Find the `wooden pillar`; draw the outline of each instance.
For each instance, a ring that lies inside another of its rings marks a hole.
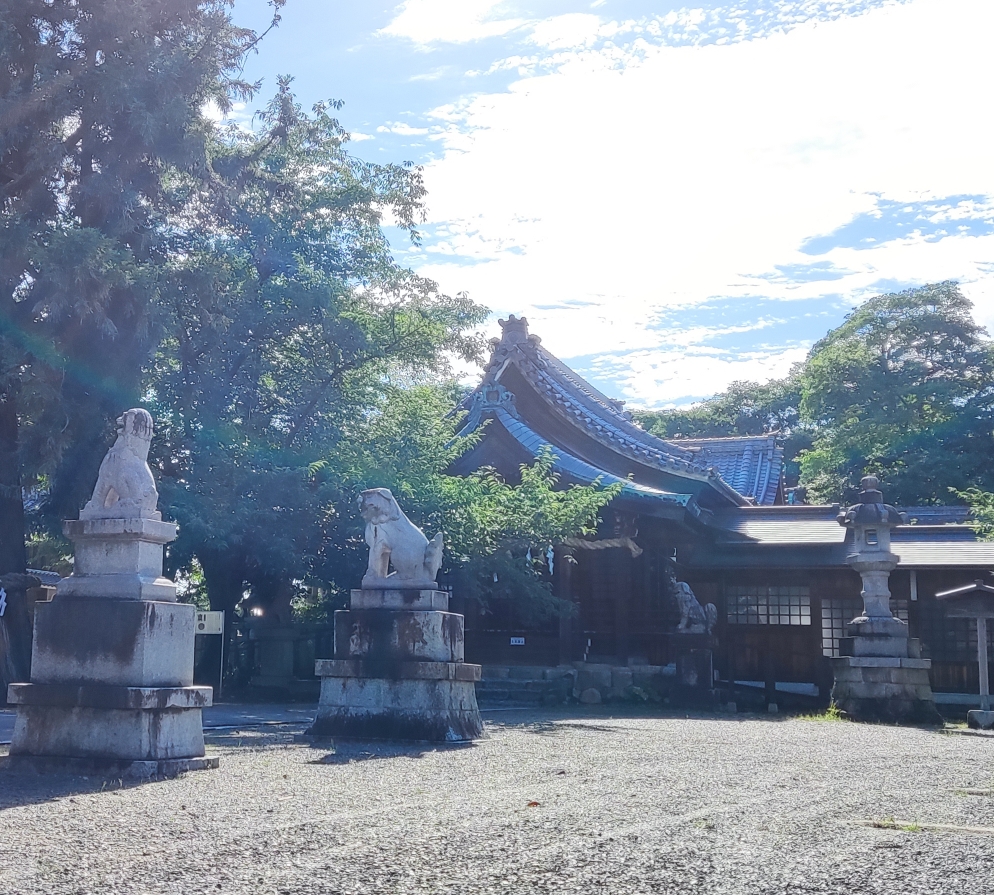
[[[985,712],[990,711],[990,696],[987,639],[987,617],[977,617],[978,656],[981,708]]]
[[[613,548],[602,552],[610,554],[609,566],[612,582],[615,629],[615,653],[620,661],[627,660],[631,650],[630,621],[630,603],[632,599],[632,568],[633,562],[630,552],[624,548]]]
[[[762,639],[763,647],[762,659],[764,676],[764,693],[767,706],[777,702],[776,683],[777,672],[775,648],[771,631],[766,630]]]
[[[575,636],[579,621],[578,615],[579,608],[571,590],[572,578],[572,563],[568,561],[566,548],[556,547],[554,551],[554,569],[553,573],[555,592],[558,599],[572,602],[575,612],[571,615],[560,615],[559,619],[558,642],[558,661],[560,665],[570,664],[577,657],[573,656]]]

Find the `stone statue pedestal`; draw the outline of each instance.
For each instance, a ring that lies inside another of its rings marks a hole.
[[[176,585],[162,575],[163,546],[176,538],[177,525],[151,518],[105,518],[63,522],[64,535],[74,544],[74,573],[58,584],[58,596],[68,596],[176,602]]]
[[[317,718],[307,734],[317,737],[365,738],[456,743],[470,741],[482,736],[482,723],[475,694],[475,682],[480,679],[482,666],[464,663],[464,616],[448,612],[448,593],[436,589],[357,589],[351,592],[351,609],[335,612],[335,659],[316,660],[315,673],[322,679]]]
[[[892,723],[935,724],[943,723],[935,704],[928,674],[932,660],[921,658],[919,640],[909,637],[907,624],[896,618],[871,618],[863,616],[856,619],[847,626],[849,636],[840,640],[840,651],[848,654],[831,660],[835,681],[832,692],[832,701],[845,713],[856,720]]]
[[[14,767],[139,777],[175,774],[182,771],[217,766],[218,759],[205,757],[201,709],[212,704],[212,688],[193,686],[195,607],[175,602],[175,584],[162,576],[162,546],[176,537],[176,525],[154,518],[97,518],[65,522],[65,534],[74,542],[76,559],[73,574],[59,583],[54,600],[36,606],[30,683],[10,685],[7,699],[18,707],[9,761]]]

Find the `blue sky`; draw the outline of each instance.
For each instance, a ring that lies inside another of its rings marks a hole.
[[[288,0],[281,23],[246,66],[247,77],[264,79],[263,98],[273,90],[277,74],[293,74],[299,100],[342,99],[341,118],[362,158],[423,164],[429,193],[426,238],[417,250],[393,233],[396,257],[452,292],[465,291],[499,315],[526,314],[545,345],[605,391],[638,406],[682,405],[718,392],[734,380],[779,377],[858,302],[879,292],[945,279],[959,279],[982,324],[994,325],[994,173],[989,106],[989,35],[994,32],[994,4],[988,0],[757,0],[683,5],[662,0],[405,0]],[[266,0],[235,0],[235,19],[262,28],[271,14]]]

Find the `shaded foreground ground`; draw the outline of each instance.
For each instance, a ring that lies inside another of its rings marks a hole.
[[[994,890],[994,738],[875,726],[750,717],[626,717],[600,712],[521,711],[489,714],[487,739],[472,748],[434,750],[364,743],[341,744],[336,753],[291,743],[300,723],[210,732],[211,751],[221,755],[221,770],[137,786],[76,778],[22,777],[0,770],[0,893],[423,893],[807,893],[947,893]]]

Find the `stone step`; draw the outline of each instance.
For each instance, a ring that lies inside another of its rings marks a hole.
[[[477,683],[476,689],[478,702],[483,705],[500,704],[557,704],[566,702],[572,691],[572,680],[568,678],[557,680],[527,680],[506,678],[494,680],[482,680]]]

